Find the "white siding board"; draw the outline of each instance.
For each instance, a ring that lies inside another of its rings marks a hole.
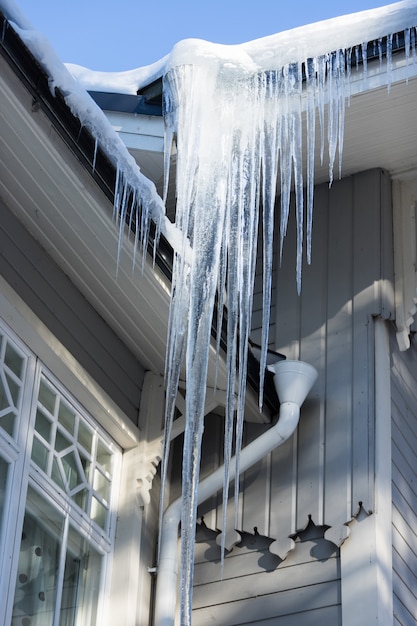
[[[397,548],[403,555],[406,559],[409,550],[413,550],[414,554],[417,554],[416,545],[417,547],[417,537],[414,524],[415,520],[415,508],[412,508],[407,501],[402,495],[395,485],[393,485],[393,525],[401,536],[404,544],[404,549],[401,551]]]
[[[394,623],[395,625],[406,626],[415,626],[416,620],[408,610],[396,593],[394,593],[393,601]]]
[[[320,371],[324,371],[325,359],[326,326],[323,322],[327,316],[327,297],[325,291],[317,287],[326,283],[327,272],[328,228],[329,195],[327,187],[321,186],[316,189],[315,204],[321,208],[316,213],[314,218],[311,266],[304,263],[301,305],[300,350],[300,359],[312,364]],[[302,408],[298,442],[299,453],[297,458],[298,470],[298,484],[297,499],[301,510],[297,520],[297,527],[302,527],[306,522],[306,514],[311,516],[316,524],[323,523],[323,491],[325,414],[324,407],[317,399],[325,394],[325,381],[323,376],[319,378]]]
[[[301,295],[297,297],[295,282],[295,231],[293,214],[290,219],[281,268],[277,267],[276,281],[277,301],[276,311],[275,348],[290,358],[301,358],[314,364],[319,370],[319,379],[302,409],[298,431],[293,441],[293,463],[287,457],[286,481],[272,468],[271,501],[282,492],[282,485],[286,488],[284,513],[279,515],[275,524],[271,513],[271,537],[282,531],[282,522],[291,530],[302,528],[310,514],[316,523],[343,524],[355,514],[361,501],[367,509],[373,510],[373,435],[374,431],[373,416],[373,336],[371,322],[373,315],[387,315],[392,304],[389,299],[393,282],[390,183],[388,175],[380,170],[372,170],[335,182],[330,190],[324,185],[316,188],[312,248],[312,267],[304,265]],[[289,451],[280,448],[274,454],[274,464]],[[288,514],[290,510],[296,513],[296,522]]]
[[[415,567],[415,554],[412,562],[406,554],[404,559],[397,551],[394,544],[393,560],[397,574],[400,577],[403,584],[403,592],[405,590],[409,600],[408,606],[415,606],[417,611],[417,599],[415,587],[415,577],[413,567]],[[394,528],[393,537],[393,543],[396,544],[395,532]]]
[[[395,454],[396,446],[392,446],[395,448],[393,456],[392,478],[395,486],[402,495],[413,508],[416,506],[417,496],[416,487],[417,489],[416,474],[406,461],[404,456],[398,451],[398,454]]]
[[[313,233],[313,265],[304,267],[302,293],[297,295],[295,276],[295,221],[292,207],[282,263],[275,266],[274,285],[276,296],[274,348],[289,358],[299,358],[315,364],[319,371],[319,379],[301,411],[300,424],[294,436],[244,476],[243,516],[242,531],[250,534],[255,526],[272,540],[284,541],[304,528],[310,516],[316,524],[344,525],[357,510],[359,501],[363,502],[366,509],[372,509],[374,469],[373,343],[372,316],[382,314],[384,295],[383,280],[392,285],[391,264],[382,262],[381,256],[393,254],[389,234],[389,208],[387,176],[377,169],[336,182],[330,192],[326,185],[317,188]],[[304,565],[294,566],[293,575],[301,594],[280,613],[293,591],[263,593],[263,581],[272,574],[272,581],[301,548],[298,544],[274,570],[273,554],[248,554],[238,546],[227,556],[222,580],[218,565],[207,560],[219,561],[219,551],[206,545],[196,547],[196,592],[208,606],[199,605],[193,623],[244,624],[273,623],[286,624],[286,615],[306,615],[320,607],[308,598],[312,582]],[[331,607],[330,614],[340,620],[339,600],[326,604],[327,591],[322,598],[321,608]],[[247,578],[247,599],[238,599],[243,578]],[[229,582],[235,599],[232,603],[227,591]],[[268,602],[279,607],[277,612],[269,608]],[[327,582],[317,586],[326,590]],[[311,563],[312,570],[322,565]],[[256,297],[260,294],[258,277]],[[328,582],[338,588],[339,582]]]
[[[254,589],[258,590],[256,595],[267,596],[271,594],[294,590],[300,588],[300,574],[296,566],[283,571],[279,569],[268,573],[262,572],[230,579],[227,583],[223,580],[199,585],[194,587],[193,602],[193,608],[197,609],[205,607],[215,598],[217,604],[225,604],[239,600],[250,599],[254,597]],[[314,586],[338,580],[337,559],[333,558],[326,561],[305,563],[303,568],[306,579],[314,581]]]
[[[200,609],[193,612],[193,626],[207,626],[207,624],[217,624],[223,626],[234,626],[246,624],[252,624],[260,619],[277,618],[301,612],[299,607],[307,607],[312,610],[324,607],[336,606],[340,601],[338,587],[332,582],[327,582],[322,584],[312,585],[275,594],[261,595],[245,600],[240,600],[226,604],[222,604]]]
[[[294,248],[291,244],[295,237],[294,203],[292,203],[289,222],[285,239],[281,265],[279,261],[279,243],[278,236],[279,230],[278,209],[276,219],[275,230],[277,234],[276,249],[276,273],[274,277],[274,282],[276,291],[275,328],[275,349],[280,351],[280,346],[285,346],[285,356],[290,359],[299,358],[299,345],[300,309],[301,303],[296,288],[295,261],[296,257]],[[297,473],[296,454],[298,431],[294,436],[272,454],[270,501],[271,510],[269,535],[275,539],[284,540],[292,533],[296,532],[296,495]],[[285,299],[285,306],[281,306],[281,299]],[[277,310],[281,311],[278,319]]]
[[[372,316],[381,314],[381,283],[376,288],[376,279],[380,277],[382,258],[389,255],[393,248],[382,250],[382,214],[386,208],[381,205],[384,194],[380,191],[386,177],[380,170],[369,173],[360,174],[352,178],[353,194],[352,202],[353,224],[353,235],[352,316],[353,332],[352,355],[352,419],[351,423],[352,455],[352,515],[357,510],[360,501],[367,510],[374,510],[372,486],[374,460],[372,451],[374,447],[373,434],[373,417],[374,411],[372,390],[374,389],[373,370],[373,331]]]
[[[396,342],[395,332],[392,327],[391,332],[392,369],[391,381],[392,395],[392,504],[393,546],[393,587],[394,621],[402,626],[413,626],[417,620],[417,599],[415,590],[417,589],[417,494],[416,479],[417,457],[417,353],[415,340],[412,340],[410,350],[401,353]]]
[[[349,487],[351,480],[351,428],[352,402],[351,388],[352,374],[352,248],[352,189],[351,178],[334,185],[329,194],[328,231],[328,253],[327,300],[326,383],[326,428],[325,432],[326,450],[325,457],[324,518],[329,525],[341,524],[351,517],[351,495]]]
[[[331,607],[323,607],[309,611],[303,611],[292,615],[288,615],[281,617],[275,617],[269,620],[270,619],[251,622],[251,626],[336,626],[341,626],[341,612],[339,606],[333,606]]]

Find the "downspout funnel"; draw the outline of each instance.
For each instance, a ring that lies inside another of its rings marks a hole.
[[[299,361],[280,361],[267,367],[273,373],[277,393],[280,401],[279,418],[273,426],[241,450],[240,459],[240,469],[243,473],[267,454],[281,445],[293,434],[298,424],[300,413],[300,408],[316,379],[318,374],[313,366]],[[174,626],[175,618],[178,569],[178,548],[177,543],[182,504],[181,497],[169,505],[163,516],[161,535],[160,557],[157,573],[154,626]],[[199,483],[198,502],[200,504],[223,487],[224,467],[220,467]],[[230,481],[235,478],[235,464],[233,458],[230,467]]]
[[[305,362],[293,360],[282,360],[268,366],[268,370],[274,374],[274,381],[275,387],[280,403],[293,402],[301,406],[307,396],[318,376],[317,370],[311,365]]]

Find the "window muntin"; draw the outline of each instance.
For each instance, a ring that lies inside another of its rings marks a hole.
[[[67,399],[61,391],[42,372],[37,395],[34,434],[31,454],[32,462],[53,481],[58,489],[64,493],[105,532],[109,531],[111,512],[110,503],[111,489],[113,482],[115,448],[85,416],[72,404]]]
[[[78,404],[20,341],[0,323],[0,607],[0,626],[97,626],[102,620],[102,600],[107,596],[105,592],[109,560],[113,547],[116,492],[120,471],[121,451],[105,432]]]
[[[22,408],[23,389],[25,378],[27,362],[27,357],[0,327],[0,427],[11,437],[16,440],[19,419]]]
[[[12,626],[77,626],[95,624],[96,620],[102,570],[103,557],[81,533],[70,522],[68,516],[30,487],[28,493],[20,547],[18,567],[13,605]]]

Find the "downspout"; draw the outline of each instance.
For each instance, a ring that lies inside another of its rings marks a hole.
[[[280,402],[279,418],[273,426],[242,450],[240,456],[240,472],[244,472],[270,452],[284,443],[294,432],[298,424],[300,413],[300,408],[317,377],[317,371],[312,365],[298,361],[290,361],[284,360],[267,367],[274,372],[274,381]],[[181,519],[182,501],[181,496],[167,507],[163,517],[161,535],[160,556],[157,573],[154,626],[174,626],[176,609],[178,568],[178,529]],[[198,504],[202,503],[223,487],[224,467],[221,466],[199,484],[198,499]],[[235,465],[233,458],[230,467],[230,480],[235,479]]]

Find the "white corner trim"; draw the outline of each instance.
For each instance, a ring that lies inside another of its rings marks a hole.
[[[139,443],[140,435],[139,430],[95,381],[70,353],[33,312],[7,282],[0,275],[0,316],[43,363],[77,399],[85,408],[115,440],[123,449],[131,448]]]
[[[417,309],[417,244],[416,213],[417,191],[417,171],[413,175],[401,180],[397,179],[393,180],[393,210],[394,252],[395,286],[395,319],[397,330],[397,339],[400,350],[405,352],[410,346],[409,334]]]
[[[377,318],[375,322],[375,493],[374,513],[364,519],[360,516],[350,524],[351,536],[342,544],[340,553],[341,565],[342,626],[349,626],[389,626],[393,624],[392,542],[391,483],[391,407],[389,339],[386,321]]]

